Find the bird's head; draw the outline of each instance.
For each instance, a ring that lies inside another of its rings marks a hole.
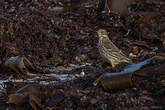
[[[107,37],[108,36],[108,32],[107,31],[103,29],[100,29],[97,31],[99,38],[102,37]]]

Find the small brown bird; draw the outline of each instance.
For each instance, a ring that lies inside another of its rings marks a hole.
[[[122,62],[126,62],[131,64],[132,62],[132,60],[126,57],[126,55],[114,45],[110,39],[109,39],[107,31],[103,29],[99,29],[97,32],[99,37],[98,47],[100,54],[104,59],[110,63],[111,63],[112,67],[114,67],[118,64]]]

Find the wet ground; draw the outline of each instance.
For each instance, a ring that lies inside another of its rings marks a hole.
[[[44,92],[45,97],[42,100],[42,104],[43,110],[70,109],[80,110],[84,109],[109,110],[113,109],[122,110],[151,110],[161,110],[165,109],[165,72],[164,68],[165,66],[164,62],[159,63],[159,61],[141,70],[139,74],[145,74],[145,77],[136,75],[133,76],[133,87],[119,90],[105,91],[101,85],[93,86],[93,82],[102,74],[108,72],[119,72],[126,64],[120,64],[115,67],[117,68],[112,69],[110,64],[106,63],[99,54],[97,47],[98,37],[96,31],[101,28],[106,29],[109,33],[109,37],[116,46],[122,50],[125,54],[133,59],[134,63],[137,63],[158,54],[164,54],[165,42],[165,2],[160,0],[158,2],[154,2],[154,0],[143,1],[134,3],[130,6],[131,14],[120,17],[115,14],[98,13],[98,8],[97,3],[94,3],[92,7],[87,9],[80,7],[76,10],[71,12],[66,11],[62,12],[57,12],[54,7],[58,4],[53,0],[43,0],[35,1],[31,0],[17,1],[10,0],[8,1],[4,0],[0,2],[0,58],[1,62],[0,69],[0,80],[25,79],[25,80],[31,78],[23,74],[18,74],[11,70],[11,69],[4,66],[4,62],[9,58],[13,56],[25,56],[32,63],[36,66],[45,67],[67,67],[71,64],[79,65],[87,63],[92,65],[83,66],[83,67],[67,71],[58,72],[57,74],[71,74],[75,75],[84,72],[85,76],[64,82],[51,83],[45,86],[47,91],[52,91],[48,94]],[[28,102],[25,104],[16,105],[7,103],[9,95],[13,93],[28,83],[21,83],[7,82],[4,87],[1,87],[0,96],[0,110],[28,110],[32,109]],[[43,74],[40,72],[33,72],[36,74]]]

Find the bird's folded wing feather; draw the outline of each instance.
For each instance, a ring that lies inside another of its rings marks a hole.
[[[116,47],[116,45],[112,43],[112,41],[108,39],[103,39],[105,40],[101,43],[105,43],[104,46],[104,48],[108,51],[113,52],[117,52],[117,53],[122,55],[125,56],[126,56],[122,51],[117,48],[119,47]]]

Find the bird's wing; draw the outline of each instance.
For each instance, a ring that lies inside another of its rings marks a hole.
[[[127,58],[125,54],[120,50],[119,51],[118,47],[115,46],[117,45],[113,44],[113,42],[108,38],[106,39],[105,37],[102,42],[104,46],[103,48],[104,52],[109,53],[111,53],[111,56],[115,58],[116,58],[116,62],[118,58],[118,61],[119,59],[122,63],[122,61],[125,62],[131,63],[133,61],[131,59]]]
[[[106,51],[116,52],[124,56],[127,56],[120,50],[119,49],[114,43],[113,45],[113,42],[108,38],[106,39],[105,37],[102,42],[103,44],[104,42],[104,47],[108,50]]]

